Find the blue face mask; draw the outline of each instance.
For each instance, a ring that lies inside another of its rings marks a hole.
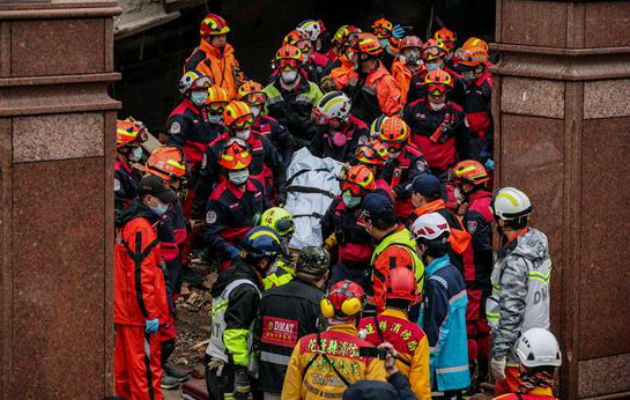
[[[155,216],[160,217],[166,213],[169,207],[169,205],[164,203],[160,203],[158,206],[154,207],[149,207]]]
[[[244,184],[247,180],[249,176],[249,172],[246,168],[245,170],[235,171],[230,171],[228,177],[231,182],[235,185],[240,186]]]
[[[426,65],[425,63],[426,70],[430,72],[433,71],[437,70],[440,66],[440,64],[438,63],[427,63]]]
[[[143,154],[143,150],[141,146],[136,146],[128,156],[129,160],[132,162],[139,162],[142,158]]]
[[[380,42],[381,46],[383,49],[387,48],[389,44],[389,40],[387,39],[381,39]]]
[[[346,206],[346,207],[350,208],[354,208],[360,205],[361,201],[361,198],[359,197],[352,196],[346,193],[342,193],[342,200]]]

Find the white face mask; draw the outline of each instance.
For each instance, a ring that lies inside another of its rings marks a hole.
[[[240,186],[244,184],[247,180],[249,176],[249,172],[246,168],[245,170],[234,171],[230,171],[228,175],[228,179],[234,184],[238,186]]]
[[[350,208],[354,208],[360,205],[361,201],[361,197],[352,196],[346,193],[342,193],[342,200],[347,207]]]
[[[458,204],[460,204],[461,205],[465,200],[464,196],[459,187],[455,187],[453,192]]]
[[[282,80],[287,83],[292,83],[297,79],[298,73],[298,72],[294,70],[289,70],[291,71],[283,71],[281,74]]]
[[[430,104],[431,108],[435,111],[439,111],[443,109],[445,107],[445,103],[442,103],[438,104],[430,102]]]
[[[195,105],[200,106],[204,105],[208,97],[208,93],[207,90],[194,90],[196,91],[192,91],[190,96],[191,100]]]
[[[261,106],[250,106],[250,109],[255,120],[260,114],[262,109]]]
[[[251,129],[249,128],[247,128],[240,131],[236,131],[235,134],[236,137],[240,139],[245,141],[249,139],[251,133]]]

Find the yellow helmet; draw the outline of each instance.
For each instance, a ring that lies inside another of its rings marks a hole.
[[[260,225],[269,227],[273,229],[281,236],[286,237],[295,231],[293,216],[285,209],[280,207],[273,207],[266,210],[261,217]]]

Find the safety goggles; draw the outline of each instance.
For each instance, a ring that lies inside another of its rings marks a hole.
[[[343,184],[342,189],[342,193],[348,194],[352,196],[359,196],[363,194],[364,189],[362,188],[358,185],[354,183],[351,183],[347,182]]]
[[[423,57],[426,58],[428,57],[426,56],[438,57],[442,56],[444,52],[443,50],[437,47],[429,47],[423,51]]]
[[[442,95],[446,93],[447,92],[447,88],[445,85],[441,84],[429,84],[427,88],[428,93],[429,93],[435,96]]]
[[[391,32],[384,28],[375,28],[373,31],[374,34],[380,39],[382,39],[387,38],[391,36]]]
[[[393,141],[385,141],[381,140],[381,141],[386,148],[387,148],[389,153],[395,153],[401,151],[404,147],[406,143],[405,142]]]
[[[229,127],[235,130],[240,130],[245,129],[251,127],[254,121],[253,122],[253,117],[250,113],[246,115],[241,117],[235,120]]]
[[[226,103],[222,102],[217,102],[215,103],[210,103],[207,107],[208,110],[213,114],[222,114],[225,107]]]
[[[298,60],[292,59],[282,59],[277,61],[277,65],[282,69],[287,68],[297,69],[299,67],[299,63]]]
[[[262,106],[266,101],[267,97],[265,93],[261,92],[254,92],[244,96],[243,101],[247,102],[250,106]]]

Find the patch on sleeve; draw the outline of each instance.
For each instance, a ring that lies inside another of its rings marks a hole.
[[[169,132],[171,134],[177,134],[181,132],[181,125],[179,122],[175,121],[170,125]]]
[[[472,234],[476,231],[477,227],[477,221],[472,220],[468,220],[470,221],[467,221],[467,228],[468,232]]]
[[[215,223],[217,219],[217,213],[214,211],[212,210],[208,212],[206,216],[206,223],[211,224]]]

